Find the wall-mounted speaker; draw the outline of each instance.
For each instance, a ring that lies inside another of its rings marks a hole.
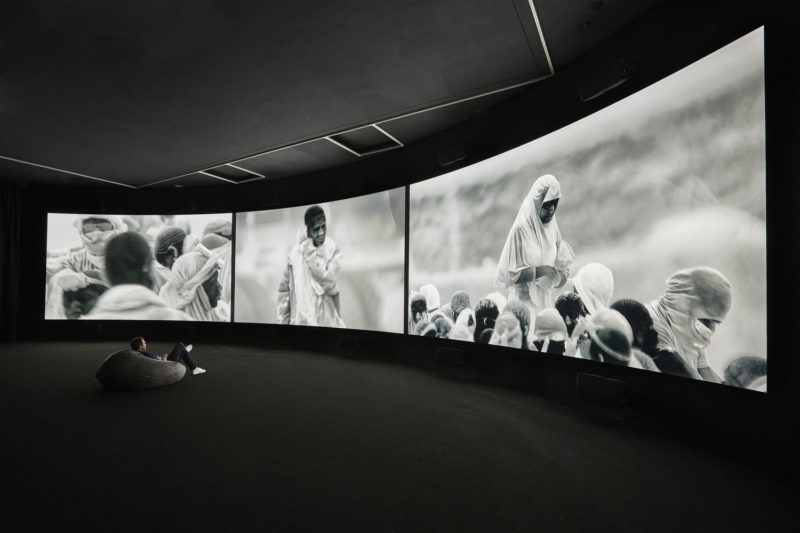
[[[578,76],[577,88],[580,100],[586,102],[596,98],[617,87],[629,79],[629,69],[624,60],[619,57],[614,60],[610,60],[606,62],[596,63],[586,68]]]
[[[628,384],[622,381],[593,374],[585,373],[579,373],[576,382],[576,394],[579,399],[607,407],[616,408],[621,408],[626,406],[630,403],[630,399],[632,395],[632,389]]]
[[[450,367],[463,367],[465,363],[464,360],[464,353],[462,350],[446,347],[438,347],[436,353],[436,359],[438,364]]]
[[[264,195],[260,197],[259,202],[261,209],[273,208],[281,205],[281,194],[272,194],[270,195]]]
[[[353,350],[361,348],[361,341],[359,336],[355,335],[340,335],[338,341],[338,346],[339,350]]]
[[[356,193],[360,191],[362,187],[362,180],[359,178],[351,178],[349,179],[343,179],[340,183],[340,188],[343,194],[350,195]]]
[[[453,164],[466,158],[466,148],[462,143],[457,145],[440,150],[437,155],[438,164],[443,167]]]

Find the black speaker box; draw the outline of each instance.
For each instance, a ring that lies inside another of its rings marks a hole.
[[[576,394],[579,399],[606,407],[617,408],[621,408],[627,406],[630,402],[632,391],[629,385],[622,381],[593,374],[585,373],[579,373],[576,382]]]

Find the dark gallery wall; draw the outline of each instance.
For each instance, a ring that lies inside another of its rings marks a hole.
[[[794,119],[798,116],[795,90],[797,57],[787,18],[763,5],[721,2],[683,2],[662,6],[644,15],[628,28],[553,77],[534,85],[503,103],[455,127],[416,144],[341,167],[305,176],[249,184],[186,189],[164,187],[137,189],[0,184],[0,322],[0,340],[115,340],[146,330],[152,339],[190,338],[210,342],[248,342],[329,349],[356,348],[399,361],[442,368],[455,361],[475,371],[469,376],[545,395],[560,401],[575,402],[576,374],[587,371],[626,382],[634,393],[622,411],[599,407],[604,412],[714,446],[723,446],[754,461],[793,472],[800,472],[797,434],[798,357],[794,352],[796,274],[800,269],[793,251],[797,242],[794,201],[798,196],[793,157],[798,142]],[[75,323],[44,322],[43,317],[46,220],[48,212],[196,213],[259,210],[329,201],[408,185],[479,161],[563,127],[649,85],[764,24],[765,30],[767,132],[767,179],[769,394],[764,394],[624,368],[553,356],[522,357],[508,350],[469,347],[402,335],[320,329],[309,335],[305,328],[244,324],[140,324],[82,321]],[[596,73],[607,73],[622,63],[627,67],[627,81],[597,98],[582,103],[577,89],[605,83]],[[448,166],[440,166],[440,156],[463,147],[467,157]]]

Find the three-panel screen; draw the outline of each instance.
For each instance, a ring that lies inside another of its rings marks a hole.
[[[577,122],[500,155],[410,186],[398,189],[317,204],[231,214],[141,216],[50,213],[48,221],[46,319],[194,320],[332,327],[419,335],[583,358],[766,391],[766,205],[763,29],[759,29],[672,75]]]

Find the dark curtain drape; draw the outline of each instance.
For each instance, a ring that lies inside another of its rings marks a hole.
[[[21,185],[14,183],[0,183],[0,340],[11,341],[16,340],[20,309],[19,301],[20,287],[20,255],[22,208],[22,194]]]

